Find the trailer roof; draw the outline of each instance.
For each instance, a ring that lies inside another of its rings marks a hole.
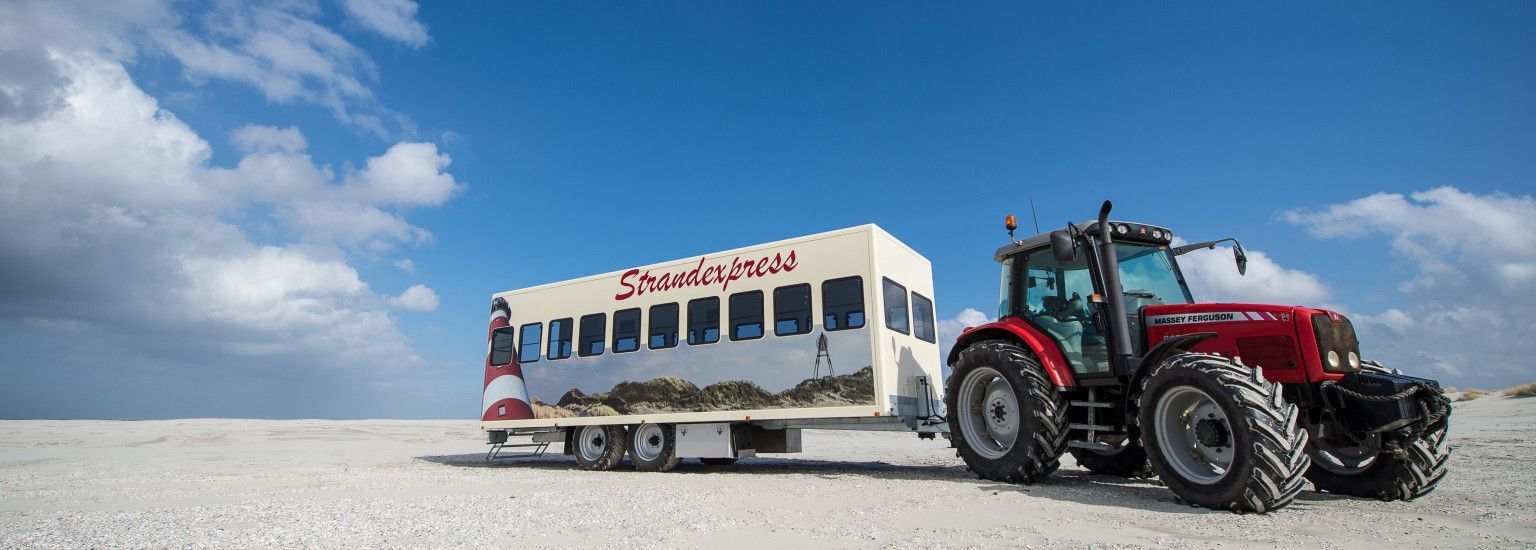
[[[883,234],[925,262],[931,264],[927,258],[874,223],[861,225],[737,248],[690,255],[667,261],[637,266],[627,266],[616,270],[578,278],[552,282],[534,286],[498,292],[492,296],[501,296],[519,294],[584,282],[620,276],[629,269],[653,270],[679,264],[695,262],[700,256],[717,256],[738,255],[761,249],[777,247],[795,243],[811,241],[863,232]]]

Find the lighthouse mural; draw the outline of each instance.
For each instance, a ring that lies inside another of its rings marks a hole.
[[[494,357],[499,343],[498,336],[504,337],[506,347],[511,348],[511,331],[503,331],[498,335],[498,329],[509,327],[510,310],[506,300],[498,297],[492,303],[488,334],[488,339],[482,400],[482,421],[533,419],[534,415],[515,349],[511,349],[510,360],[502,365],[494,365]]]

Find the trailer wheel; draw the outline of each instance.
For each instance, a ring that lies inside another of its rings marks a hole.
[[[1312,458],[1312,466],[1305,475],[1319,490],[1354,496],[1376,498],[1384,501],[1411,500],[1432,492],[1448,472],[1447,467],[1450,451],[1446,441],[1447,429],[1442,427],[1402,446],[1399,452],[1386,451],[1368,456],[1350,452],[1351,448],[1336,448],[1320,440],[1314,440],[1309,448]]]
[[[1139,393],[1141,441],[1152,465],[1167,486],[1185,502],[1208,508],[1264,513],[1290,504],[1301,490],[1309,461],[1306,451],[1307,435],[1298,422],[1298,407],[1284,401],[1278,386],[1263,379],[1260,372],[1219,356],[1198,354],[1177,354],[1157,365],[1144,379]]]
[[[1070,452],[1079,465],[1096,474],[1133,478],[1146,478],[1156,475],[1149,463],[1145,450],[1137,440],[1128,440],[1114,450],[1108,451],[1099,451],[1090,449],[1072,448]]]
[[[1020,346],[1004,341],[986,341],[970,346],[961,352],[954,369],[946,397],[951,437],[958,454],[972,471],[984,479],[1014,483],[1031,483],[1055,471],[1066,446],[1067,405],[1035,358]]]
[[[630,427],[629,432],[628,452],[632,463],[637,470],[644,471],[666,472],[676,467],[680,460],[675,454],[675,433],[673,425],[647,423]]]
[[[737,462],[737,458],[731,457],[725,457],[721,458],[700,458],[699,461],[703,464],[709,466],[729,466],[734,464]]]
[[[596,471],[609,470],[619,465],[625,454],[627,436],[622,426],[586,426],[573,428],[575,455],[578,466],[583,469]]]

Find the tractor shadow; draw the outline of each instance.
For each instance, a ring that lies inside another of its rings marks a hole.
[[[693,460],[685,460],[669,473],[648,475],[704,475],[763,476],[808,475],[823,479],[864,478],[878,480],[931,481],[969,485],[982,494],[1024,496],[1096,506],[1110,506],[1139,510],[1186,514],[1228,514],[1232,512],[1195,507],[1181,501],[1158,479],[1136,479],[1094,474],[1066,465],[1045,479],[1029,485],[1006,484],[977,478],[962,465],[895,464],[878,461],[843,461],[791,458],[756,457],[744,459],[730,466],[708,466]],[[451,467],[573,472],[578,470],[574,458],[553,451],[538,457],[502,458],[487,462],[485,453],[419,456],[417,460]],[[1302,492],[1288,509],[1301,509],[1343,501],[1361,500],[1356,498],[1306,490]],[[634,472],[627,460],[615,470]]]

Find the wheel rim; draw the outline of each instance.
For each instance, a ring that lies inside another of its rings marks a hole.
[[[1200,484],[1211,484],[1220,480],[1230,470],[1234,455],[1234,436],[1228,416],[1209,395],[1197,388],[1182,386],[1170,390],[1163,395],[1156,408],[1157,440],[1163,455],[1170,466],[1182,477]]]
[[[1377,453],[1360,444],[1339,446],[1330,444],[1322,438],[1315,438],[1308,441],[1312,447],[1313,463],[1327,471],[1342,475],[1352,475],[1362,473],[1376,463]]]
[[[660,425],[654,424],[643,424],[635,428],[634,440],[631,449],[638,460],[649,462],[657,460],[661,457],[665,444],[665,434]]]
[[[580,457],[589,462],[597,461],[602,457],[610,444],[605,428],[601,426],[588,426],[581,429],[578,436],[577,446]]]
[[[961,383],[958,402],[961,432],[966,441],[976,453],[987,459],[1000,459],[1011,450],[1017,439],[1021,423],[1018,399],[1011,386],[995,368],[981,367],[970,372]]]

